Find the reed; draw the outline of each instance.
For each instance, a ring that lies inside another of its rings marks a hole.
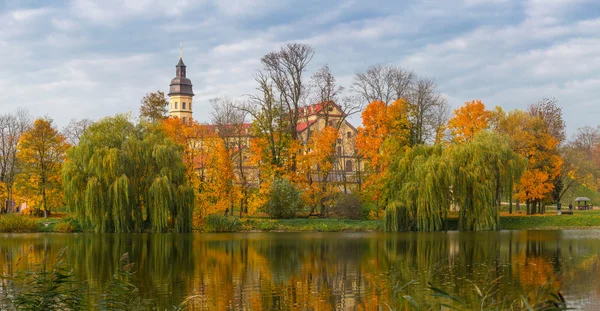
[[[0,232],[7,233],[15,233],[32,232],[36,232],[38,225],[36,221],[26,216],[19,215],[15,214],[0,215]]]

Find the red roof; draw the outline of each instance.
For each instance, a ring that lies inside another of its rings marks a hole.
[[[317,122],[317,120],[313,120],[306,122],[307,121],[301,122],[299,122],[296,127],[297,132],[301,132],[305,130],[309,127],[313,125],[313,124]]]

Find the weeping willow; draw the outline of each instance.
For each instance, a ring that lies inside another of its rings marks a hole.
[[[158,129],[150,125],[133,125],[126,116],[119,116],[104,119],[89,127],[81,138],[79,145],[70,149],[67,154],[67,160],[63,168],[63,176],[67,206],[79,219],[99,232],[139,232],[148,230],[158,232],[172,230],[176,232],[189,232],[191,228],[191,220],[194,198],[193,190],[188,186],[180,148],[170,140]]]
[[[499,214],[498,205],[502,189],[510,191],[507,185],[511,185],[513,181],[518,180],[526,167],[526,162],[508,146],[505,137],[485,131],[478,134],[472,142],[454,146],[447,151],[454,165],[453,174],[452,193],[454,201],[459,206],[459,230],[499,230]]]
[[[447,227],[447,216],[451,201],[450,184],[451,180],[450,176],[451,168],[443,156],[441,146],[431,147],[421,145],[413,148],[397,158],[390,168],[388,189],[389,200],[384,217],[384,226],[387,231],[403,231],[407,230],[426,231],[435,231],[442,230]]]
[[[459,230],[499,230],[499,217],[498,204],[502,193],[510,193],[514,181],[519,180],[525,168],[526,161],[510,149],[506,141],[502,136],[484,131],[477,135],[473,141],[444,149],[440,146],[417,146],[395,157],[389,170],[386,191],[388,200],[384,220],[385,231],[435,231],[447,229],[448,214],[452,203],[459,208]]]

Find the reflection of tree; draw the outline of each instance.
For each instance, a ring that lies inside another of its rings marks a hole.
[[[435,305],[427,283],[461,297],[476,299],[476,292],[471,282],[487,289],[498,276],[497,293],[490,299],[507,303],[516,300],[547,282],[550,289],[578,293],[584,297],[600,290],[596,280],[600,277],[600,241],[564,236],[560,233],[541,231],[496,232],[469,232],[337,234],[278,233],[270,234],[205,234],[187,235],[169,234],[101,235],[91,234],[15,235],[0,239],[0,263],[5,274],[42,261],[45,252],[52,259],[61,248],[67,246],[67,264],[73,267],[78,280],[87,281],[95,291],[105,286],[117,267],[118,260],[123,253],[128,252],[132,262],[136,263],[135,283],[144,298],[155,298],[162,309],[179,304],[189,294],[199,295],[195,303],[196,310],[329,310],[336,309],[379,310],[386,302],[399,310],[410,309],[410,304],[400,296],[411,295],[415,300]],[[399,297],[393,293],[396,289],[412,280],[416,281],[402,290]]]

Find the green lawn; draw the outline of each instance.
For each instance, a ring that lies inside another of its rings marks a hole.
[[[287,231],[292,232],[307,231],[326,232],[349,231],[383,231],[383,223],[379,220],[360,220],[338,219],[309,219],[305,218],[287,219],[274,219],[252,218],[242,218],[242,227],[244,231]]]
[[[575,210],[572,215],[568,215],[564,214],[560,216],[557,215],[555,210],[547,210],[546,215],[536,215],[528,216],[524,215],[512,216],[503,216],[500,220],[501,229],[571,229],[580,228],[584,229],[588,228],[596,228],[600,229],[600,210],[588,211],[583,211]]]

